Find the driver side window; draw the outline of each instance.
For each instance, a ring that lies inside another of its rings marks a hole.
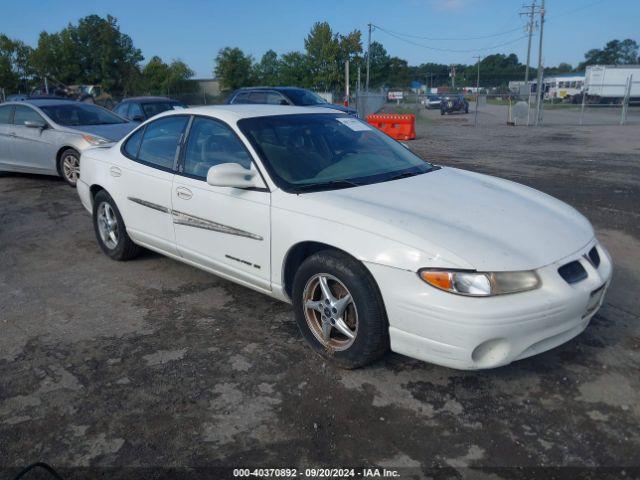
[[[200,179],[206,179],[207,173],[210,167],[225,163],[237,163],[247,169],[251,168],[251,157],[240,140],[230,128],[220,122],[196,116],[191,126],[185,152],[183,174]]]

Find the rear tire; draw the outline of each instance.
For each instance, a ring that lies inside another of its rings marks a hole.
[[[66,148],[61,154],[59,158],[57,167],[59,175],[63,178],[68,185],[74,188],[76,187],[80,172],[80,156],[79,152],[71,148]]]
[[[140,247],[133,242],[127,233],[125,225],[120,213],[113,199],[105,190],[101,190],[96,194],[93,204],[93,219],[94,229],[97,241],[103,252],[113,260],[122,261],[130,260],[139,254]]]
[[[293,285],[293,304],[297,323],[302,335],[316,353],[343,368],[352,369],[366,365],[380,358],[389,349],[388,323],[383,302],[375,280],[363,264],[344,253],[333,250],[324,250],[311,256],[304,261],[296,273]],[[322,278],[329,289],[331,299],[328,303],[323,286]],[[348,327],[351,337],[342,333]]]

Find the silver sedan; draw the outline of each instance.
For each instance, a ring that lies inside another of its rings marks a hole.
[[[0,103],[0,171],[21,172],[61,176],[70,186],[75,186],[78,179],[80,156],[82,151],[90,147],[105,145],[120,139],[139,124],[123,118],[103,108],[94,105],[67,100],[51,99],[33,99],[24,101]]]

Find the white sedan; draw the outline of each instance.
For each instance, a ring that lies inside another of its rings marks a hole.
[[[536,190],[502,179],[428,163],[397,142],[358,119],[327,109],[257,105],[231,105],[188,109],[155,116],[112,147],[94,148],[83,152],[78,190],[83,205],[92,213],[97,241],[105,254],[116,260],[131,260],[142,246],[292,304],[302,334],[315,351],[350,369],[378,359],[387,349],[455,369],[494,368],[550,349],[582,333],[601,304],[613,271],[610,256],[596,240],[591,224],[573,208]]]

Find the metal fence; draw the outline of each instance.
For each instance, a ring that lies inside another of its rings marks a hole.
[[[383,92],[371,92],[359,91],[356,92],[355,101],[356,109],[359,117],[364,119],[369,115],[377,112],[386,104],[386,94]]]

